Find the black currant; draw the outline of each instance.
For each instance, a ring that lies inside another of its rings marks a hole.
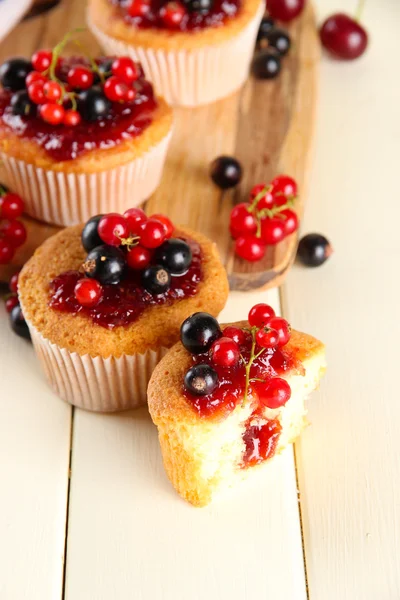
[[[189,245],[185,242],[183,240],[172,238],[163,243],[156,251],[154,259],[156,263],[166,267],[172,275],[181,275],[187,271],[192,261],[192,253]]]
[[[115,59],[113,58],[105,58],[100,61],[98,65],[98,69],[106,78],[112,74],[111,71],[112,65]],[[94,79],[95,83],[99,83],[100,82],[100,78],[97,72],[95,72],[94,75]]]
[[[216,185],[222,189],[228,189],[237,185],[240,181],[242,177],[242,168],[238,160],[230,156],[220,156],[213,160],[210,166],[210,174],[211,178]]]
[[[311,267],[316,267],[322,265],[329,257],[332,254],[333,250],[329,242],[325,236],[316,233],[312,233],[305,236],[300,240],[297,251],[297,258],[305,265]]]
[[[124,276],[126,268],[126,260],[123,252],[118,248],[106,245],[101,245],[90,251],[83,265],[84,272],[87,277],[96,279],[102,284],[119,284]]]
[[[185,7],[186,7],[189,13],[195,13],[206,14],[210,12],[213,6],[213,0],[184,0]]]
[[[164,266],[160,265],[155,265],[147,268],[143,271],[142,276],[142,283],[144,288],[150,293],[156,295],[164,293],[169,290],[171,283],[171,275],[169,271]]]
[[[275,48],[279,55],[283,56],[287,54],[289,50],[291,45],[291,41],[289,36],[285,30],[279,29],[275,29],[270,31],[266,37],[268,41],[269,47]]]
[[[186,374],[184,380],[184,384],[187,391],[196,396],[203,396],[211,394],[218,385],[218,376],[216,371],[208,364],[199,364],[192,367]]]
[[[27,76],[33,69],[31,62],[22,58],[15,58],[4,62],[0,67],[0,82],[3,87],[12,91],[18,91],[24,89],[26,85],[25,81]]]
[[[104,215],[96,215],[87,221],[82,231],[81,238],[82,244],[85,250],[89,252],[95,248],[102,245],[103,242],[98,233],[98,226],[99,222]]]
[[[281,62],[280,57],[276,50],[271,48],[258,52],[254,58],[252,64],[252,72],[254,76],[258,79],[272,79],[276,77],[279,73],[281,69]]]
[[[92,122],[107,116],[111,107],[111,103],[105,96],[101,88],[97,86],[92,87],[81,92],[78,97],[78,109],[83,119],[88,122]]]
[[[30,340],[31,338],[28,326],[23,315],[22,310],[20,305],[18,303],[12,310],[10,314],[10,322],[12,330],[20,337]]]
[[[20,90],[12,95],[10,104],[14,115],[18,115],[24,117],[30,117],[35,115],[37,111],[36,105],[32,101],[29,97],[28,93],[24,90]]]
[[[212,345],[222,334],[218,321],[210,314],[203,312],[197,312],[186,319],[182,324],[180,331],[180,335],[183,346],[192,354],[198,354],[207,352]]]
[[[274,20],[269,17],[264,17],[261,22],[260,25],[257,36],[257,42],[261,42],[263,40],[267,39],[267,34],[274,28],[275,24]]]

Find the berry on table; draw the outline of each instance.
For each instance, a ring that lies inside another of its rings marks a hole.
[[[73,89],[84,90],[90,88],[93,84],[94,80],[94,76],[93,72],[87,67],[78,65],[71,68],[68,72],[67,79],[68,83]]]
[[[87,221],[82,231],[81,238],[82,244],[85,250],[89,252],[98,246],[102,245],[103,242],[99,235],[98,231],[98,227],[100,220],[105,216],[100,214],[93,217]]]
[[[172,275],[183,275],[188,269],[192,260],[192,252],[189,245],[181,239],[169,239],[162,244],[155,252],[155,259],[156,263],[165,266]]]
[[[52,61],[53,55],[51,50],[41,50],[34,53],[32,57],[32,65],[35,70],[41,73],[49,69]]]
[[[210,176],[214,183],[223,190],[235,187],[240,181],[242,177],[242,168],[238,160],[233,157],[224,155],[213,160],[210,166]]]
[[[285,227],[284,220],[278,217],[271,218],[266,218],[261,220],[261,237],[264,243],[268,245],[274,245],[283,240],[285,236]]]
[[[169,271],[164,267],[160,265],[155,265],[149,267],[143,271],[142,276],[142,284],[145,289],[150,293],[156,295],[164,293],[168,291],[170,287],[171,283],[171,275]]]
[[[16,272],[11,278],[9,284],[9,288],[11,293],[17,294],[18,290],[18,286],[19,272]]]
[[[36,106],[34,102],[30,98],[26,90],[21,90],[14,93],[11,99],[10,104],[12,111],[14,115],[18,115],[24,117],[30,117],[35,115],[36,111]]]
[[[179,1],[171,0],[161,7],[159,14],[163,22],[168,28],[173,29],[178,28],[186,14],[186,9]]]
[[[110,110],[111,104],[108,98],[103,93],[102,89],[97,86],[93,86],[93,87],[80,93],[78,97],[78,110],[84,120],[90,122],[98,120],[106,117]]]
[[[147,217],[143,210],[139,208],[131,208],[126,211],[123,215],[127,222],[131,234],[140,234],[142,225],[147,219]]]
[[[159,221],[165,226],[166,230],[166,238],[169,239],[171,238],[175,228],[171,220],[166,216],[162,214],[154,214],[150,216],[150,219],[154,219]]]
[[[52,125],[58,125],[62,123],[65,115],[65,110],[63,106],[56,104],[49,103],[41,104],[39,111],[41,118],[46,122]]]
[[[121,240],[129,237],[129,230],[128,223],[124,217],[117,213],[109,213],[101,218],[98,224],[98,234],[104,243],[113,246],[121,246]]]
[[[287,403],[291,396],[291,389],[286,380],[278,377],[274,377],[264,382],[256,382],[253,384],[259,398],[259,402],[268,408],[275,409],[282,407]]]
[[[114,75],[125,83],[130,84],[137,80],[139,76],[139,71],[135,62],[131,58],[127,57],[119,57],[114,60],[111,67],[112,73]]]
[[[235,251],[238,256],[243,259],[248,261],[253,262],[257,261],[263,258],[265,254],[265,245],[263,241],[259,238],[254,235],[248,236],[242,236],[236,239],[235,247]]]
[[[18,304],[11,310],[10,317],[10,322],[12,330],[20,337],[29,340],[31,339],[29,329],[22,312],[21,306]]]
[[[246,339],[246,335],[244,331],[242,329],[232,326],[227,326],[223,331],[223,335],[225,338],[229,338],[236,342],[239,346],[244,343]]]
[[[137,245],[130,249],[127,253],[126,258],[128,266],[133,269],[137,270],[141,270],[149,266],[152,256],[151,251],[144,247],[139,245]]]
[[[165,241],[166,237],[166,231],[164,225],[159,221],[155,219],[148,219],[142,224],[140,236],[140,242],[143,246],[147,248],[152,249],[159,247]]]
[[[233,238],[235,239],[241,236],[246,235],[255,234],[257,230],[257,224],[255,216],[249,211],[250,205],[249,203],[242,203],[235,206],[232,210],[230,216],[230,231]]]
[[[1,218],[6,219],[15,219],[19,217],[23,214],[24,208],[24,203],[22,199],[19,195],[9,192],[7,192],[0,200],[0,214]]]
[[[366,50],[368,43],[368,35],[366,31],[358,21],[343,13],[337,13],[325,20],[320,29],[320,37],[322,45],[333,55],[339,59],[348,60],[352,60],[361,56]]]
[[[127,11],[130,17],[144,17],[150,12],[151,8],[151,4],[150,0],[132,0],[131,4],[128,6]]]
[[[218,321],[210,314],[203,312],[197,312],[190,316],[182,323],[180,331],[180,336],[183,346],[192,354],[198,354],[206,352],[210,349],[214,342],[222,336],[222,333]]]
[[[5,306],[7,313],[11,313],[14,308],[14,307],[19,305],[19,301],[18,296],[14,294],[15,295],[10,296],[5,302]]]
[[[278,175],[273,179],[271,183],[272,187],[272,191],[275,197],[282,195],[286,198],[290,198],[296,196],[298,190],[296,181],[292,177],[285,175]]]
[[[266,7],[270,17],[281,21],[288,22],[297,17],[301,13],[303,9],[305,4],[305,0],[266,0]]]
[[[333,251],[330,243],[325,236],[316,233],[312,233],[305,236],[300,240],[297,251],[297,257],[305,266],[316,267],[321,265],[329,258]]]
[[[87,278],[83,278],[78,281],[74,289],[74,294],[76,299],[79,303],[81,305],[88,308],[92,308],[97,305],[100,301],[103,295],[103,291],[102,287],[99,282],[94,279]]]
[[[276,331],[278,335],[278,345],[281,347],[287,344],[290,338],[291,332],[290,326],[288,322],[284,318],[278,317],[273,317],[268,320],[267,326],[272,329]]]
[[[15,58],[3,62],[0,67],[0,84],[6,89],[13,91],[18,91],[24,89],[26,85],[25,81],[27,76],[32,70],[32,66],[31,62],[21,58]]]
[[[261,328],[256,332],[256,341],[259,346],[263,348],[273,348],[278,346],[279,342],[279,336],[276,330],[271,328],[268,323],[268,325]]]
[[[287,32],[281,29],[277,28],[269,32],[266,38],[268,42],[268,46],[275,49],[279,54],[280,56],[284,56],[289,52],[291,45],[291,41],[289,36]]]
[[[280,73],[281,67],[281,62],[279,54],[277,53],[275,49],[268,49],[258,52],[253,60],[251,69],[254,76],[258,79],[272,79],[276,77]]]
[[[237,364],[240,358],[240,351],[238,346],[236,342],[232,339],[228,337],[223,336],[214,342],[210,350],[210,357],[212,361],[215,365],[226,367],[231,367]]]
[[[125,273],[126,265],[125,257],[122,251],[118,248],[106,245],[102,245],[97,247],[90,251],[83,265],[83,269],[86,276],[97,280],[101,285],[111,284],[115,285],[120,283]]]
[[[249,312],[248,319],[250,326],[255,327],[261,328],[266,326],[271,318],[275,316],[275,311],[271,306],[264,303],[260,303],[253,306]]]
[[[261,44],[261,42],[268,39],[267,38],[268,34],[274,29],[275,25],[275,23],[273,19],[269,17],[263,17],[263,18],[260,24],[257,36],[257,43],[260,48]]]
[[[210,394],[214,391],[218,384],[218,376],[216,371],[210,366],[206,364],[199,364],[192,367],[186,374],[184,380],[184,384],[187,391],[196,396],[205,396]]]

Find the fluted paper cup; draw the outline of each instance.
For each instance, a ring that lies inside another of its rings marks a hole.
[[[33,325],[27,321],[36,353],[50,385],[61,399],[77,407],[91,411],[102,412],[113,412],[127,410],[144,405],[147,401],[147,386],[154,368],[169,349],[162,347],[155,350],[149,350],[143,354],[123,355],[117,358],[113,357],[103,358],[101,356],[93,357],[87,354],[83,355],[59,347],[43,337]]]
[[[191,49],[169,50],[136,46],[111,37],[99,29],[88,15],[88,25],[108,55],[127,56],[141,63],[147,78],[151,80],[159,94],[163,96],[170,105],[193,107],[214,102],[232,93],[241,87],[247,79],[259,25],[265,9],[264,0],[253,18],[237,35],[218,44]]]
[[[93,173],[70,173],[40,168],[24,161],[13,158],[4,153],[0,153],[5,184],[24,198],[26,214],[36,219],[59,226],[68,226],[85,222],[96,214],[115,212],[123,213],[127,209],[140,204],[154,192],[160,182],[168,146],[172,132],[170,131],[160,142],[152,147],[149,151],[128,163],[111,169]]]

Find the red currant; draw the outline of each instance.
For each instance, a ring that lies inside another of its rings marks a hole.
[[[94,79],[94,75],[92,71],[87,67],[78,65],[70,68],[68,72],[67,79],[68,83],[72,88],[77,89],[84,90],[89,88],[93,85]]]
[[[114,102],[124,101],[126,92],[126,84],[120,79],[115,76],[110,76],[106,81],[103,88],[105,96],[110,100]]]
[[[118,57],[112,64],[112,73],[121,80],[129,85],[139,78],[139,71],[135,62],[131,58],[127,57]]]
[[[10,242],[4,239],[0,238],[0,265],[2,265],[10,263],[14,255],[14,248]]]
[[[14,219],[18,218],[23,214],[24,208],[24,203],[22,199],[19,195],[12,193],[8,192],[0,199],[0,214],[3,219]]]
[[[137,270],[141,270],[147,267],[150,263],[151,257],[152,255],[149,249],[142,247],[144,246],[136,245],[127,253],[126,258],[128,266],[133,269]]]
[[[257,209],[260,211],[266,208],[271,209],[275,203],[275,198],[273,194],[270,190],[268,190],[257,203]]]
[[[151,249],[155,248],[159,246],[165,241],[166,237],[166,230],[164,224],[159,221],[155,219],[149,219],[144,222],[141,229],[140,240],[142,245],[147,248]]]
[[[266,326],[271,318],[275,316],[275,311],[271,306],[264,303],[260,303],[253,306],[249,312],[248,319],[250,326],[260,328]]]
[[[128,13],[131,17],[144,17],[150,12],[151,8],[151,0],[132,0],[132,2],[127,9]]]
[[[147,217],[143,210],[139,208],[133,208],[126,210],[123,216],[126,220],[128,224],[129,230],[131,234],[140,234],[142,225],[147,219]]]
[[[11,278],[9,284],[9,288],[11,293],[17,294],[18,290],[18,286],[19,272],[16,272]]]
[[[213,343],[210,351],[210,355],[212,362],[216,365],[226,367],[231,367],[237,364],[239,360],[240,356],[240,351],[238,346],[235,341],[228,337],[222,337]]]
[[[162,214],[154,214],[149,218],[154,219],[160,221],[165,226],[166,230],[166,239],[170,239],[171,238],[175,228],[171,220],[166,216]]]
[[[283,240],[285,236],[285,229],[284,220],[277,217],[267,218],[261,220],[261,237],[264,243],[268,245],[274,245]]]
[[[36,104],[42,104],[46,102],[46,98],[44,94],[44,87],[45,81],[37,80],[30,84],[27,91],[30,99]]]
[[[299,227],[299,223],[297,215],[294,211],[290,209],[285,209],[287,210],[283,210],[280,214],[285,217],[284,225],[285,235],[289,235],[295,232],[298,228]]]
[[[47,78],[41,73],[37,71],[31,71],[27,76],[25,82],[27,88],[33,83],[36,81],[42,81],[44,84],[47,80]]]
[[[13,295],[8,298],[5,303],[5,306],[7,313],[11,313],[12,309],[19,304],[19,300],[17,295]]]
[[[324,22],[320,30],[320,38],[323,46],[332,54],[340,59],[351,60],[360,57],[366,50],[368,43],[368,35],[365,29],[354,19],[342,13],[338,13],[331,16]]]
[[[257,331],[256,336],[256,341],[259,346],[263,348],[273,348],[278,346],[279,342],[279,336],[276,330],[271,328],[267,325]]]
[[[162,20],[166,26],[172,29],[174,28],[178,28],[184,17],[186,13],[185,7],[179,2],[173,0],[168,2],[161,8],[159,13]]]
[[[297,195],[297,184],[294,179],[286,175],[279,175],[273,179],[271,183],[274,196],[281,195],[283,194],[286,198],[289,198]]]
[[[126,102],[131,102],[135,99],[136,95],[136,90],[132,88],[128,88],[127,86],[125,93],[124,100]]]
[[[223,331],[223,337],[232,339],[236,344],[241,345],[245,342],[246,338],[246,334],[242,329],[232,326],[227,326]]]
[[[271,18],[286,22],[290,21],[296,17],[301,13],[303,9],[305,4],[305,0],[267,0],[266,5],[267,10]]]
[[[279,346],[285,346],[289,341],[291,333],[291,329],[289,323],[284,318],[278,317],[273,317],[268,321],[267,326],[277,331],[279,339]]]
[[[117,213],[111,213],[106,215],[99,221],[98,230],[98,234],[105,244],[113,246],[121,246],[121,239],[125,239],[129,237],[129,226],[127,220],[121,215]]]
[[[101,299],[103,294],[103,290],[101,284],[97,280],[89,278],[83,278],[78,281],[74,289],[74,294],[76,299],[80,305],[89,308],[91,308],[97,305]]]
[[[265,251],[265,245],[261,239],[253,235],[248,236],[244,236],[240,237],[236,240],[235,249],[236,254],[241,258],[248,261],[253,262],[257,261],[263,258]]]
[[[230,231],[233,238],[236,239],[242,235],[251,234],[255,234],[257,230],[257,222],[255,216],[249,212],[250,203],[240,203],[233,208],[230,215]]]
[[[78,125],[81,121],[81,117],[80,113],[74,110],[70,109],[71,110],[66,110],[64,116],[63,120],[63,124],[66,126],[74,127]]]
[[[62,123],[64,118],[65,110],[62,105],[46,103],[41,105],[40,110],[40,115],[43,120],[44,121],[52,125],[57,125]]]
[[[252,201],[262,192],[268,188],[268,187],[265,183],[262,183],[254,185],[250,192],[250,200]]]
[[[287,403],[291,396],[291,389],[288,383],[283,379],[278,377],[274,377],[265,382],[256,382],[253,384],[259,398],[260,403],[269,408],[274,409],[282,407]]]
[[[0,226],[0,230],[6,240],[12,244],[14,248],[20,247],[25,243],[27,236],[26,228],[24,226],[21,222],[15,219],[7,220],[2,222]]]
[[[44,83],[43,88],[43,93],[46,99],[50,102],[56,102],[61,98],[62,92],[61,86],[56,82],[54,81],[48,81]]]
[[[48,50],[41,50],[34,53],[31,60],[34,70],[40,72],[44,72],[49,68],[52,61],[52,55],[53,57],[52,51]]]

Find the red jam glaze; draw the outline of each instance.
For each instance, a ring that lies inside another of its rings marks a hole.
[[[62,274],[54,279],[50,285],[50,296],[49,305],[52,309],[68,313],[86,315],[96,324],[111,330],[119,326],[127,326],[136,320],[148,307],[156,305],[170,305],[175,301],[195,296],[198,291],[198,286],[202,279],[202,254],[200,246],[195,241],[184,238],[192,250],[192,262],[188,270],[184,275],[172,277],[171,286],[166,293],[153,296],[143,288],[140,282],[140,272],[128,269],[126,277],[120,285],[103,285],[103,298],[95,308],[85,308],[78,303],[74,294],[75,285],[84,275],[77,271],[70,271]]]
[[[2,124],[15,135],[23,139],[32,140],[46,151],[49,156],[56,161],[66,161],[75,159],[87,152],[98,149],[108,149],[116,146],[125,140],[138,136],[152,121],[152,113],[157,107],[157,102],[154,96],[152,85],[145,78],[142,70],[141,75],[133,85],[137,93],[135,101],[121,104],[114,102],[106,118],[91,122],[84,121],[73,127],[62,125],[55,126],[47,123],[36,116],[27,118],[12,114],[10,103],[12,94],[4,89],[0,93],[0,116]],[[68,68],[73,65],[81,64],[87,66],[87,62],[83,57],[68,59],[64,59],[56,75],[65,82]]]
[[[246,427],[246,430],[243,436],[243,440],[245,444],[245,450],[243,456],[242,468],[245,468],[253,466],[273,457],[275,453],[281,432],[281,426],[278,420],[271,420],[257,423],[254,413],[250,418]]]
[[[196,31],[211,27],[216,27],[224,25],[226,21],[236,16],[240,11],[242,0],[214,0],[212,8],[207,14],[202,14],[193,12],[185,14],[178,28],[171,30],[173,32],[179,32]],[[109,0],[119,8],[120,16],[127,22],[139,28],[146,29],[154,28],[159,29],[169,29],[162,20],[159,15],[160,8],[166,3],[165,0],[151,0],[151,9],[145,16],[137,17],[132,17],[127,13],[127,8],[130,4],[130,0]]]

